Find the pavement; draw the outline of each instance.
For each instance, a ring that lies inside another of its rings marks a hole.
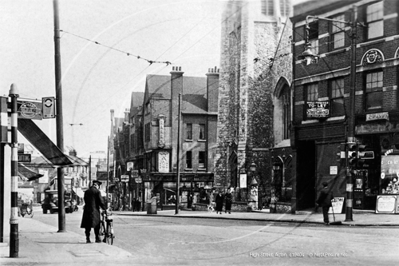
[[[18,258],[10,258],[9,236],[5,236],[4,243],[0,243],[0,265],[83,265],[87,266],[92,265],[146,265],[146,261],[138,258],[134,258],[132,254],[120,248],[102,243],[96,243],[86,244],[84,236],[70,231],[62,232],[57,232],[58,229],[33,219],[25,217],[18,220],[19,235],[18,254]],[[181,210],[176,215],[174,210],[159,211],[155,214],[147,214],[147,212],[117,211],[113,212],[114,216],[144,216],[186,218],[195,218],[245,220],[285,223],[290,223],[319,224],[323,226],[323,217],[321,213],[316,213],[309,211],[298,212],[295,214],[271,213],[267,210],[252,212],[237,212],[217,214],[213,212]],[[329,225],[338,227],[341,226],[395,226],[399,227],[399,215],[393,214],[379,214],[369,211],[364,211],[354,210],[353,215],[353,221],[345,221],[345,214],[335,214],[335,220],[340,225]],[[334,221],[332,214],[330,214],[330,222]]]

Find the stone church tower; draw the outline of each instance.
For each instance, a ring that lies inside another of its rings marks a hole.
[[[259,186],[259,193],[264,192],[271,179],[271,150],[276,144],[284,139],[284,126],[280,123],[287,123],[288,128],[288,120],[280,119],[284,108],[281,103],[277,102],[276,87],[282,76],[290,85],[291,81],[292,58],[291,53],[291,36],[292,28],[289,18],[292,13],[291,0],[245,0],[241,1],[226,1],[222,17],[220,78],[219,83],[218,136],[218,149],[215,161],[215,186],[225,188],[233,187],[236,191],[236,200],[246,201],[248,189],[254,181],[253,177]],[[256,167],[255,172],[250,171],[251,164]],[[277,125],[273,121],[278,120]]]

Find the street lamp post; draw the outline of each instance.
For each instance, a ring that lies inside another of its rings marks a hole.
[[[351,41],[350,52],[351,52],[350,75],[350,88],[349,115],[347,132],[346,153],[346,159],[348,156],[348,151],[347,147],[351,144],[355,143],[355,106],[356,72],[356,37],[357,25],[354,8],[352,8],[351,13],[351,21],[344,21],[333,19],[319,17],[310,15],[306,17],[306,31],[307,31],[305,44],[306,48],[304,52],[297,58],[300,60],[306,60],[307,64],[314,62],[315,59],[318,59],[318,56],[313,54],[314,53],[310,50],[311,46],[309,42],[308,36],[309,30],[309,24],[308,22],[309,18],[313,18],[315,20],[325,20],[327,21],[343,23],[351,26],[351,36],[350,34]],[[345,164],[346,168],[346,213],[345,221],[353,221],[353,180],[349,165],[347,158]]]

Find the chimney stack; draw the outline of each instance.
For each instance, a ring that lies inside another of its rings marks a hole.
[[[178,129],[179,128],[178,124],[178,120],[179,112],[178,114],[179,100],[179,93],[182,99],[180,104],[183,105],[183,73],[181,67],[174,66],[176,67],[172,67],[172,71],[170,72],[171,76],[171,104],[170,113],[171,129],[172,149],[172,169],[177,166],[177,152],[176,154],[177,149]]]
[[[215,66],[214,68],[210,68],[208,69],[208,73],[206,74],[207,78],[207,90],[208,112],[218,112],[218,100],[219,80],[219,69]]]

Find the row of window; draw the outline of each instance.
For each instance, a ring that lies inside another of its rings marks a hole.
[[[370,111],[382,108],[383,100],[383,70],[371,72],[365,74],[365,110]],[[345,114],[344,97],[344,78],[338,78],[329,81],[330,115],[333,116],[341,115]],[[313,83],[306,86],[306,98],[307,102],[313,102],[318,101],[319,97],[318,88],[318,83]]]
[[[367,6],[365,10],[365,19],[364,23],[366,24],[367,39],[373,39],[377,38],[382,37],[384,33],[383,10],[383,3],[382,1],[374,3]],[[341,48],[345,46],[345,26],[348,26],[347,21],[344,14],[340,14],[330,18],[333,20],[330,24],[332,49],[336,49]],[[314,54],[319,54],[318,48],[319,26],[318,20],[309,24],[308,34],[308,38],[311,45],[311,49]]]
[[[189,123],[185,124],[185,136],[184,136],[186,140],[193,140],[193,125],[192,123]],[[206,131],[205,124],[199,124],[198,140],[206,140]],[[147,123],[145,126],[145,140],[146,142],[150,141],[151,135],[150,133],[151,123]]]
[[[198,154],[198,168],[204,168],[205,170],[206,164],[206,152],[204,151],[199,151]],[[186,163],[185,168],[188,169],[192,169],[193,167],[193,152],[191,151],[186,151]]]

